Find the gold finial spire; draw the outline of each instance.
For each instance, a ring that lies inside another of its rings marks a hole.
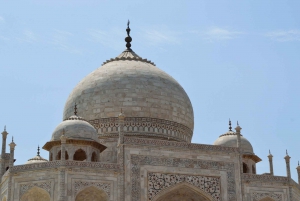
[[[38,152],[37,150],[37,156],[40,156],[40,148],[38,144],[38,150],[37,148]]]
[[[74,112],[74,113],[77,117],[77,105],[75,101]]]
[[[131,48],[131,43],[132,39],[130,35],[130,33],[131,29],[129,27],[130,21],[128,20],[126,32],[127,32],[127,37],[125,39],[127,50],[132,51]]]

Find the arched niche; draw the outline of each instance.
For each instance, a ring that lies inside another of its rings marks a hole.
[[[48,192],[41,188],[37,187],[33,187],[27,191],[21,198],[20,201],[50,201],[50,196]]]
[[[256,174],[256,169],[254,165],[252,165],[252,174]]]
[[[195,187],[189,184],[185,183],[180,183],[182,184],[178,184],[159,193],[159,194],[154,197],[153,201],[214,201],[214,200],[210,195]]]
[[[246,163],[243,163],[243,173],[248,173],[249,171],[248,167]]]
[[[76,196],[75,201],[109,201],[109,199],[107,195],[104,191],[97,188],[93,186],[89,186],[91,187],[88,187],[79,192]]]
[[[74,153],[73,160],[78,161],[83,161],[87,159],[87,156],[85,151],[81,149],[79,149]]]

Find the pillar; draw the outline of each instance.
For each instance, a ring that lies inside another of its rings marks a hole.
[[[62,201],[66,201],[66,190],[65,185],[66,187],[65,176],[65,146],[67,138],[66,138],[64,134],[65,132],[64,129],[61,138],[60,136],[61,142],[61,162],[60,160],[61,167],[59,169],[59,199],[57,200]]]
[[[5,172],[5,160],[4,158],[6,150],[6,141],[8,133],[6,130],[6,126],[5,125],[4,130],[2,133],[2,145],[1,158],[1,162],[0,175],[1,179],[4,174]]]
[[[118,187],[120,190],[120,192],[118,200],[125,200],[125,173],[124,152],[124,126],[125,116],[122,112],[122,109],[121,112],[118,116],[119,124],[119,133],[118,152],[118,156],[117,160],[121,167],[121,169],[118,181]]]
[[[298,165],[296,169],[297,169],[298,177],[298,184],[300,184],[300,167],[299,162],[298,160]]]
[[[243,181],[243,171],[242,156],[243,152],[242,154],[241,143],[241,129],[242,129],[239,125],[237,121],[237,125],[235,129],[236,130],[237,140],[237,144],[239,155],[239,159],[240,171],[240,175],[241,191],[241,199],[242,197],[241,201],[245,200],[244,199],[244,187],[242,179]]]
[[[284,158],[286,162],[286,166],[287,176],[290,180],[291,177],[290,166],[290,158],[291,158],[288,154],[286,150],[286,156]]]
[[[10,148],[10,154],[9,165],[9,169],[10,173],[12,172],[12,168],[14,164],[14,152],[16,144],[13,142],[13,138],[12,137],[12,142],[9,144]],[[12,199],[11,190],[12,192],[12,174],[9,174],[8,186],[7,201],[11,201]]]
[[[273,156],[270,151],[269,149],[269,155],[268,156],[269,160],[270,174],[273,175],[274,175],[273,168],[273,162],[272,158],[273,160]]]

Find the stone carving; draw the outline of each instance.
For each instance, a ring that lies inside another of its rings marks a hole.
[[[162,119],[153,118],[131,117],[125,117],[124,129],[125,135],[129,132],[131,136],[135,133],[135,135],[145,135],[149,136],[150,135],[158,137],[161,137],[165,135],[166,138],[170,138],[182,141],[190,142],[192,137],[192,130],[185,126],[181,124],[175,122]],[[91,120],[88,122],[96,128],[101,136],[114,136],[118,135],[119,126],[118,117],[106,118]]]
[[[131,189],[132,201],[140,201],[141,197],[140,172],[140,167],[143,165],[161,166],[170,167],[176,167],[189,168],[200,169],[221,170],[227,172],[227,183],[228,181],[227,187],[228,201],[237,201],[236,194],[236,187],[235,180],[234,175],[235,177],[234,163],[225,162],[209,161],[186,159],[166,157],[153,156],[131,155],[131,171],[132,185]]]
[[[265,175],[246,174],[244,173],[242,176],[244,181],[247,182],[259,181],[262,182],[260,181],[269,182],[280,182],[284,183],[288,182],[288,178],[286,177],[281,176]]]
[[[74,183],[75,195],[80,191],[85,188],[90,187],[92,186],[102,190],[108,195],[109,198],[110,196],[111,188],[111,184],[102,182],[98,182],[82,181],[75,181]]]
[[[23,197],[21,196],[30,189],[34,187],[37,187],[43,189],[50,194],[51,188],[51,182],[49,181],[45,181],[47,182],[31,183],[21,184],[20,187],[19,197]]]
[[[22,165],[13,166],[10,170],[10,172],[14,172],[12,173],[19,172],[34,170],[33,171],[40,169],[44,169],[59,168],[61,165],[61,161],[59,160],[55,161],[41,163],[38,163]],[[64,162],[66,167],[81,167],[98,168],[103,169],[116,170],[120,169],[120,168],[119,164],[108,163],[98,162],[88,162],[74,161],[70,161],[68,160]]]
[[[39,201],[41,200],[46,201],[50,201],[50,197],[49,192],[44,189],[40,188],[40,186],[44,188],[48,188],[48,184],[45,184],[48,182],[42,182],[44,183],[36,184],[28,184],[28,186],[25,186],[26,185],[25,183],[22,190],[22,186],[21,184],[20,192],[21,201]],[[25,188],[26,190],[29,185],[30,187],[30,185],[34,185],[22,195],[21,194],[24,190]]]
[[[268,197],[273,199],[275,201],[282,201],[282,195],[280,194],[271,193],[259,192],[253,192],[251,198],[252,196],[252,200],[255,201],[260,201],[261,199],[268,198]]]
[[[192,185],[196,187],[202,191],[210,195],[215,201],[219,201],[221,200],[220,195],[220,178],[218,177],[199,176],[195,175],[174,174],[154,173],[148,173],[148,200],[150,201],[160,192],[177,184],[183,183],[185,182]]]

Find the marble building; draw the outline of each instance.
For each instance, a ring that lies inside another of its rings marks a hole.
[[[37,155],[22,165],[14,165],[15,141],[8,144],[10,152],[5,153],[8,133],[5,128],[2,134],[2,145],[0,169],[1,179],[0,201],[185,201],[300,201],[300,177],[298,183],[291,179],[290,168],[290,158],[288,154],[284,158],[286,162],[287,176],[275,176],[273,170],[272,155],[269,153],[270,172],[260,175],[256,174],[256,164],[262,159],[254,153],[253,145],[240,133],[242,128],[238,125],[233,129],[230,120],[228,131],[218,137],[213,145],[191,143],[194,125],[193,107],[187,94],[177,81],[169,75],[158,68],[152,61],[142,58],[131,49],[130,27],[128,22],[126,42],[126,49],[118,56],[104,62],[101,67],[92,72],[77,84],[67,99],[63,113],[63,120],[54,130],[52,135],[42,148],[50,152],[47,159],[40,156],[39,149]],[[297,166],[298,174],[300,176],[300,166]]]

